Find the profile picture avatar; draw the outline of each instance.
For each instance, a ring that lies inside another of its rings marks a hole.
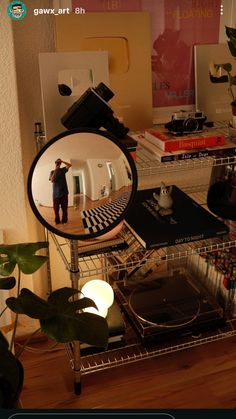
[[[7,10],[9,17],[13,19],[14,20],[20,20],[24,18],[26,14],[26,8],[25,4],[19,1],[14,1],[10,3],[7,9]]]

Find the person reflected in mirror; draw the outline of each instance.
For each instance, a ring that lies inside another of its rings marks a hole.
[[[59,157],[55,162],[55,169],[50,172],[49,180],[53,183],[53,205],[55,216],[55,224],[61,224],[59,223],[66,224],[68,221],[68,193],[69,193],[67,184],[66,175],[71,166],[71,164],[62,160]],[[62,217],[60,220],[60,207],[62,212]],[[61,167],[62,163],[66,166]]]

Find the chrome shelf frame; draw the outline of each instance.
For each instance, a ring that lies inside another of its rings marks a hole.
[[[171,172],[175,172],[198,169],[216,166],[228,165],[229,164],[236,163],[236,155],[229,155],[214,157],[208,156],[210,157],[188,159],[186,160],[180,160],[168,162],[160,162],[153,158],[153,156],[146,150],[139,145],[137,148],[137,157],[136,164],[138,176],[151,176],[157,174],[161,174]]]
[[[160,356],[195,347],[230,338],[236,336],[236,319],[227,320],[224,327],[213,332],[203,333],[198,336],[180,337],[180,338],[154,345],[149,345],[145,346],[138,342],[120,347],[115,349],[109,349],[106,351],[83,356],[81,353],[81,374],[84,375],[112,368],[117,367],[151,358]],[[68,357],[69,357],[72,369],[74,369],[74,364],[73,360],[74,356],[74,350],[73,345],[66,347]]]
[[[213,238],[202,240],[151,250],[145,250],[125,225],[120,233],[125,239],[130,247],[124,251],[119,251],[103,254],[85,257],[79,259],[80,271],[80,278],[86,278],[95,275],[108,275],[117,272],[117,276],[122,271],[126,270],[127,272],[145,263],[150,264],[179,259],[184,258],[193,254],[198,254],[200,255],[214,251],[229,249],[236,246],[236,222],[225,222],[230,225],[230,233],[220,238]],[[195,187],[188,187],[184,189],[194,200],[204,207],[206,207],[206,195],[207,185],[199,185]],[[65,239],[61,244],[56,235],[50,233],[57,248],[61,256],[67,270],[70,270],[70,263],[66,255],[65,248],[70,246],[70,241]]]
[[[226,250],[236,247],[236,222],[227,222],[230,226],[230,232],[225,237],[208,239],[151,250],[145,250],[125,225],[120,234],[124,237],[130,247],[124,251],[116,251],[82,258],[78,257],[79,279],[102,275],[107,278],[111,275],[112,281],[116,281],[116,275],[123,274],[127,277],[135,269],[144,265],[154,264],[159,265],[164,262],[169,262],[168,267],[174,262],[176,266],[189,258],[204,255],[210,252],[221,250]],[[79,383],[81,376],[124,365],[206,344],[236,336],[236,315],[232,316],[229,314],[226,324],[219,329],[202,333],[198,336],[184,336],[160,343],[145,344],[137,337],[129,342],[124,340],[121,346],[115,349],[111,347],[106,351],[84,356],[78,341],[65,346],[72,367]],[[146,150],[138,147],[136,164],[139,176],[149,176],[155,174],[190,170],[236,163],[236,156],[225,156],[217,158],[212,157],[164,163],[157,162]],[[64,263],[66,269],[71,273],[72,264],[69,250],[71,245],[70,240],[60,240],[55,234],[49,233]],[[206,200],[208,185],[199,185],[183,188],[189,195],[207,209]],[[128,328],[133,326],[127,323]],[[236,301],[235,303],[235,314],[236,312]],[[78,371],[79,362],[80,366]]]

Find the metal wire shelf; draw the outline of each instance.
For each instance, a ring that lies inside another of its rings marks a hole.
[[[80,278],[86,278],[94,275],[111,274],[115,272],[118,274],[122,271],[126,270],[127,272],[145,263],[150,264],[154,263],[158,264],[164,261],[169,261],[183,258],[195,254],[201,255],[209,252],[229,249],[236,246],[236,229],[230,232],[227,237],[219,238],[215,238],[177,245],[150,251],[144,250],[134,237],[127,227],[124,227],[122,234],[123,233],[130,247],[125,251],[119,251],[107,253],[105,259],[104,254],[91,256],[79,259],[80,271]],[[60,253],[63,253],[63,260],[66,260],[67,269],[69,269],[69,264],[63,251],[62,246],[54,235],[54,241]]]
[[[122,237],[125,239],[129,246],[125,251],[106,252],[105,256],[101,254],[79,258],[80,274],[80,278],[85,278],[93,276],[106,275],[116,273],[118,277],[120,273],[126,271],[127,274],[134,269],[144,264],[159,264],[165,261],[170,261],[180,259],[196,254],[202,255],[209,252],[229,249],[236,246],[236,222],[227,222],[230,227],[230,233],[220,238],[213,238],[204,240],[200,240],[152,250],[145,250],[133,235],[128,227],[124,226],[121,232]],[[192,187],[183,188],[194,200],[204,207],[206,207],[206,203],[207,185],[200,185]],[[57,236],[51,234],[54,242],[65,264],[67,270],[71,270],[69,261],[70,255],[68,252],[69,248],[69,240],[59,241]]]
[[[126,330],[122,339],[118,338],[117,342],[110,343],[106,351],[99,351],[94,348],[90,347],[89,352],[81,352],[81,371],[82,375],[94,373],[108,369],[125,365],[168,354],[198,346],[207,344],[226,339],[236,336],[236,304],[235,293],[231,294],[224,287],[221,274],[210,272],[208,263],[205,258],[195,255],[190,260],[180,261],[179,268],[175,264],[169,266],[167,271],[170,276],[177,270],[184,270],[194,277],[197,282],[202,283],[211,295],[219,301],[220,294],[221,305],[224,309],[224,316],[225,320],[222,324],[214,325],[210,329],[210,323],[207,330],[202,328],[195,330],[190,327],[189,332],[179,329],[179,333],[169,338],[160,340],[159,337],[152,339],[142,340],[134,327],[132,320],[133,315],[127,317],[127,310],[128,301],[117,286],[114,284],[119,302],[123,308],[126,326]],[[74,349],[73,344],[66,347],[72,369],[74,369]],[[213,305],[211,311],[219,311]],[[143,281],[142,275],[137,281]],[[121,282],[126,284],[126,280]],[[158,276],[162,277],[161,272]],[[134,282],[137,280],[133,278]],[[224,298],[224,305],[222,298]],[[227,304],[231,302],[230,306]]]
[[[217,166],[226,165],[236,163],[236,155],[232,154],[216,157],[207,157],[173,161],[163,163],[154,158],[149,152],[140,146],[137,146],[137,156],[136,165],[139,176],[150,176],[155,174],[173,172],[183,171],[203,168]]]
[[[172,161],[168,162],[161,162],[156,159],[149,151],[145,149],[139,144],[137,148],[137,157],[136,164],[139,177],[140,176],[148,176],[153,175],[159,173],[163,173],[174,172],[182,170],[187,170],[205,168],[215,166],[227,165],[229,164],[236,163],[236,158],[235,153],[224,154],[217,156],[210,156],[206,157]],[[227,139],[229,135],[228,126],[228,121],[214,121],[214,129],[219,130]],[[132,134],[135,134],[142,133],[144,132],[137,132]]]
[[[81,371],[83,375],[92,373],[124,365],[128,363],[132,363],[175,352],[206,344],[225,339],[230,338],[236,335],[236,320],[228,320],[223,328],[212,332],[206,332],[197,337],[192,336],[177,338],[179,339],[171,339],[171,341],[152,345],[143,345],[139,342],[115,349],[110,349],[107,351],[81,357]]]

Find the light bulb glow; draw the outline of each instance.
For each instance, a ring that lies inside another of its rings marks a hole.
[[[81,290],[84,296],[89,298],[93,300],[97,306],[98,310],[93,307],[87,307],[84,311],[93,313],[101,315],[102,317],[106,317],[109,307],[113,304],[114,298],[114,293],[112,288],[106,281],[95,279],[96,280],[91,280],[85,283]]]

